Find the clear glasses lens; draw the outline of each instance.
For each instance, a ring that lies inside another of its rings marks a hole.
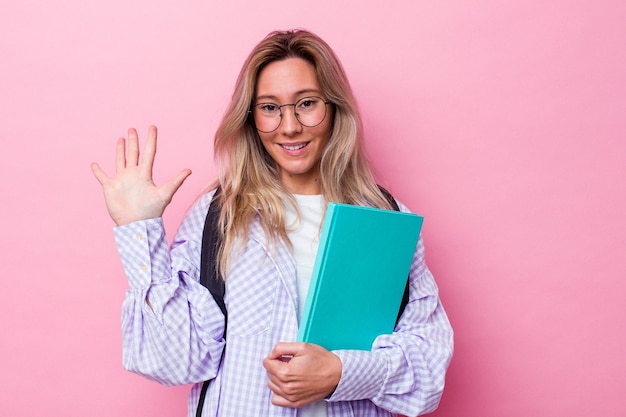
[[[324,120],[326,113],[326,102],[320,97],[313,97],[306,97],[299,100],[293,104],[287,104],[279,105],[275,103],[268,102],[258,103],[253,106],[253,115],[257,130],[266,133],[272,132],[279,127],[282,119],[283,107],[293,107],[297,119],[304,127],[314,127],[320,124]]]

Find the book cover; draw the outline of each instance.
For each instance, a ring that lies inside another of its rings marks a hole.
[[[392,333],[424,218],[416,214],[335,203],[329,203],[321,234],[320,241],[298,334],[297,340],[320,345],[329,350],[347,349],[370,350],[373,341],[378,335]]]

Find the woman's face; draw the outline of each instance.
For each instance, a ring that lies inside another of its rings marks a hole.
[[[320,160],[332,130],[333,116],[332,106],[321,103],[326,109],[325,119],[318,125],[313,127],[303,126],[295,116],[295,106],[281,106],[282,117],[279,127],[270,133],[258,132],[264,147],[278,166],[279,178],[287,190],[295,194],[321,194],[320,177]],[[272,103],[279,106],[296,103],[303,98],[316,96],[326,100],[320,89],[313,66],[308,62],[300,58],[290,58],[270,63],[258,75],[255,103]],[[305,120],[302,111],[300,119]],[[256,124],[260,129],[260,122]],[[307,107],[306,101],[303,106]]]

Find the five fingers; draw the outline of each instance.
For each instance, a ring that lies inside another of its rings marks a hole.
[[[146,143],[140,161],[139,143],[136,129],[132,128],[128,129],[128,139],[122,138],[118,139],[116,145],[115,165],[117,174],[122,173],[125,169],[140,166],[146,170],[142,172],[149,178],[152,179],[152,172],[157,146],[157,128],[152,125],[149,129]],[[188,169],[184,169],[167,181],[161,188],[168,202],[186,179],[192,172]],[[111,179],[95,161],[91,166],[92,171],[97,180],[104,186]]]

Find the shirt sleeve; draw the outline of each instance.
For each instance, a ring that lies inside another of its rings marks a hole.
[[[444,387],[445,375],[453,353],[453,331],[439,298],[437,285],[424,260],[424,244],[420,236],[410,271],[409,301],[393,333],[389,335],[381,335],[376,338],[370,351],[344,350],[333,351],[342,360],[342,374],[340,382],[333,394],[327,401],[346,401],[368,399],[378,406],[391,412],[406,415],[416,415],[431,412],[438,406]]]
[[[177,385],[195,383],[213,378],[217,372],[223,348],[224,317],[209,292],[199,282],[200,252],[204,222],[212,194],[206,194],[201,197],[185,217],[169,249],[161,218],[141,221],[114,228],[114,233],[119,253],[130,287],[126,294],[122,309],[123,365],[128,370],[165,385]]]

